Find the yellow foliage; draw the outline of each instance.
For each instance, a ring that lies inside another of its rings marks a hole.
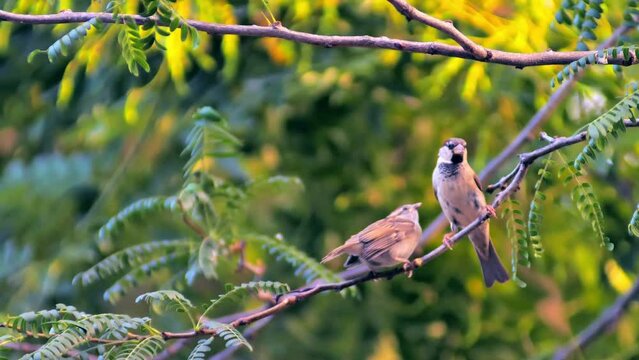
[[[265,49],[274,63],[285,66],[293,63],[295,57],[293,44],[290,42],[275,38],[262,38],[260,40]]]
[[[127,95],[124,107],[124,118],[126,123],[130,125],[134,125],[139,122],[139,118],[138,107],[142,98],[145,93],[145,90],[141,88],[134,88]]]
[[[0,54],[4,53],[8,50],[9,46],[9,41],[11,32],[12,24],[13,23],[7,22],[3,22],[1,23],[0,24]]]
[[[395,337],[392,333],[384,333],[380,335],[373,352],[368,358],[368,360],[397,360],[401,359],[398,349],[397,339]]]
[[[293,7],[293,21],[305,21],[311,15],[312,11],[311,5],[308,0],[299,0],[294,2]]]
[[[194,173],[201,171],[201,172],[205,173],[207,172],[214,167],[215,163],[215,159],[211,157],[206,157],[202,159],[197,161],[192,168]]]
[[[479,276],[478,274],[477,276],[469,277],[466,283],[466,287],[467,291],[471,297],[476,298],[481,298],[485,296],[486,290],[485,286]]]
[[[609,259],[605,264],[605,272],[611,285],[617,292],[621,293],[625,293],[631,288],[633,281],[623,269],[619,265],[614,259]]]
[[[77,58],[74,58],[74,60],[70,61],[65,69],[63,76],[60,82],[57,100],[56,104],[59,108],[63,108],[67,106],[71,98],[72,98],[75,87],[75,78],[79,67]]]
[[[166,37],[166,60],[171,78],[175,84],[177,92],[181,95],[184,95],[189,91],[185,80],[185,69],[190,68],[190,62],[185,52],[184,45],[181,40],[179,31],[175,31]]]
[[[380,57],[382,64],[383,64],[390,67],[391,66],[395,65],[401,56],[401,53],[397,51],[389,50],[381,50],[380,53]]]

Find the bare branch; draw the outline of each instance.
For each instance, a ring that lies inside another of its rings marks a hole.
[[[269,26],[247,25],[230,25],[204,22],[193,20],[185,21],[196,29],[214,35],[226,35],[231,34],[249,37],[269,37],[282,39],[329,48],[336,47],[388,49],[400,51],[461,58],[490,63],[514,66],[518,68],[547,65],[567,64],[590,54],[596,54],[596,51],[583,51],[520,53],[508,52],[490,49],[486,49],[492,56],[479,59],[472,53],[459,46],[455,46],[437,42],[422,42],[410,41],[385,37],[375,37],[366,35],[356,36],[321,35],[291,30],[276,22]],[[121,23],[124,16],[140,24],[151,21],[163,26],[169,26],[164,24],[156,17],[145,17],[138,15],[121,15],[115,19],[111,13],[74,12],[70,11],[53,14],[38,15],[18,14],[0,10],[0,21],[6,21],[25,24],[48,24],[79,23],[98,18],[102,23]],[[637,58],[629,62],[624,60],[620,54],[617,58],[608,58],[608,65],[618,65],[627,66],[637,64]]]
[[[598,318],[585,329],[573,340],[568,344],[556,350],[553,356],[553,360],[562,360],[567,359],[578,350],[582,350],[599,337],[614,328],[620,319],[625,313],[631,303],[639,297],[639,278],[627,293],[621,296],[608,308],[603,311]]]
[[[475,59],[483,60],[490,58],[492,54],[484,48],[475,43],[457,29],[451,21],[443,21],[429,15],[415,8],[403,0],[386,0],[396,8],[398,12],[405,16],[408,21],[414,20],[439,30],[447,34],[465,50],[473,55]]]

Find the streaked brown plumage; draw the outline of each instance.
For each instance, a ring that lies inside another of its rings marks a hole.
[[[421,206],[421,203],[401,205],[385,218],[375,222],[360,232],[352,236],[341,246],[328,253],[320,262],[324,263],[344,254],[350,255],[343,266],[348,267],[359,262],[363,263],[372,271],[379,271],[383,269],[403,262],[406,268],[410,266],[409,257],[414,252],[421,234],[417,209]]]
[[[479,179],[467,161],[466,141],[459,138],[451,138],[440,148],[438,161],[432,177],[435,194],[445,215],[450,222],[451,230],[455,232],[472,222],[479,216],[487,211],[495,212],[486,202]],[[509,277],[500,260],[490,239],[488,222],[485,222],[476,229],[469,233],[469,237],[479,258],[485,283],[488,288],[495,282],[507,282]],[[446,243],[450,233],[443,239]]]

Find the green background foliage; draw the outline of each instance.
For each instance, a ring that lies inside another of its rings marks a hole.
[[[151,318],[156,328],[178,332],[192,326],[181,313],[152,313],[134,300],[141,294],[162,289],[178,289],[200,312],[225,290],[225,283],[240,284],[261,279],[247,270],[236,272],[238,255],[223,253],[223,246],[244,239],[247,260],[266,270],[262,278],[301,287],[307,279],[335,277],[314,262],[353,234],[403,203],[424,202],[420,214],[423,228],[440,213],[430,183],[440,143],[450,136],[464,137],[469,142],[470,162],[477,171],[506,146],[554,91],[548,84],[564,66],[519,69],[464,60],[384,50],[312,47],[274,39],[195,36],[180,18],[231,24],[267,24],[268,12],[261,1],[181,0],[172,5],[176,32],[139,27],[137,48],[121,51],[122,32],[135,26],[100,26],[75,32],[73,44],[48,51],[49,56],[28,56],[34,49],[47,49],[79,25],[31,26],[0,22],[0,316],[54,308],[61,302],[91,314],[109,313]],[[579,187],[559,170],[588,150],[578,144],[550,161],[536,163],[508,209],[516,217],[492,220],[492,238],[505,264],[515,253],[523,288],[512,282],[485,290],[475,255],[467,241],[418,271],[411,280],[403,277],[361,285],[357,296],[320,295],[281,314],[250,340],[255,352],[238,350],[237,358],[341,358],[345,359],[438,358],[516,358],[544,356],[579,332],[621,293],[627,290],[638,271],[637,221],[639,146],[632,129],[615,139],[603,132],[604,143],[593,143],[598,155],[582,166]],[[606,1],[596,24],[570,24],[581,2],[448,1],[412,3],[435,17],[452,19],[460,29],[485,47],[517,52],[593,48],[627,19],[625,1]],[[268,3],[275,18],[290,29],[325,34],[364,34],[453,43],[436,30],[406,20],[383,0],[354,1],[272,0]],[[586,75],[543,128],[550,134],[567,136],[584,127],[626,96],[626,85],[636,78],[637,69],[590,65],[581,70]],[[634,305],[619,325],[620,331],[602,338],[587,350],[588,358],[630,358],[638,355],[639,309]],[[0,8],[20,13],[55,13],[65,9],[103,11],[105,2],[70,0],[32,2],[5,0]],[[118,251],[137,245],[141,251],[113,258],[124,272],[91,274],[86,270]],[[180,200],[204,224],[210,238],[203,240],[181,221]],[[258,307],[262,302],[251,296],[240,302],[220,305],[220,314]],[[118,1],[119,13],[139,13],[145,2]],[[120,223],[107,220],[127,209],[135,215]],[[202,350],[220,351],[225,344],[201,342]],[[204,246],[213,253],[220,249],[220,257],[198,258]],[[591,192],[600,205],[588,207],[578,198],[591,199]],[[627,46],[637,42],[633,30],[622,40]],[[192,341],[180,354],[185,359],[198,342]],[[525,227],[535,230],[528,239],[516,230]],[[535,247],[531,256],[512,246]],[[504,175],[517,162],[515,157],[499,173]],[[612,252],[599,245],[607,239],[615,246]],[[142,244],[152,241],[159,248],[148,250]],[[423,251],[440,244],[436,236]],[[126,207],[144,198],[139,208]],[[339,271],[338,260],[328,268]],[[533,140],[528,148],[544,144]]]

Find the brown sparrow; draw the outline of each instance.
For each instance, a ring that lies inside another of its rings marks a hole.
[[[453,234],[476,219],[486,210],[494,215],[495,211],[492,206],[487,205],[478,176],[476,174],[467,162],[466,141],[460,138],[451,138],[446,141],[440,149],[437,164],[432,177],[434,192],[446,217],[450,223],[452,232],[444,236],[444,244],[451,248],[448,241]],[[495,281],[502,283],[508,281],[509,277],[500,260],[490,239],[488,222],[485,222],[468,235],[479,258],[486,287],[491,287]]]
[[[367,266],[371,271],[376,272],[399,263],[404,263],[404,268],[408,273],[409,277],[412,276],[412,265],[409,259],[416,247],[421,234],[421,228],[419,224],[419,216],[417,210],[421,205],[421,203],[401,205],[386,217],[373,223],[360,232],[352,236],[341,246],[328,253],[320,262],[324,263],[344,254],[350,255],[344,264],[345,268],[361,262]]]

